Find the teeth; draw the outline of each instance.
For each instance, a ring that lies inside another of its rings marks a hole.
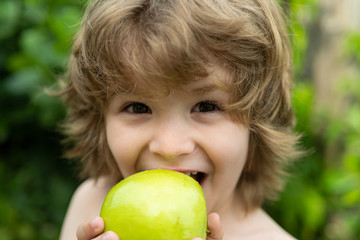
[[[197,172],[195,171],[190,173],[192,174],[190,175],[197,175]]]
[[[183,173],[189,176],[193,176],[197,175],[198,172],[194,171],[192,172],[185,172]]]

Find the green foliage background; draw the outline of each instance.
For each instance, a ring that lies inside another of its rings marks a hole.
[[[4,240],[23,239],[58,239],[61,225],[70,197],[79,183],[71,164],[61,157],[60,135],[56,131],[57,125],[64,116],[65,111],[59,100],[50,97],[43,93],[43,88],[52,84],[64,71],[71,44],[71,40],[78,26],[83,10],[84,2],[68,0],[1,0],[0,5],[0,190],[0,238]],[[309,43],[307,30],[300,20],[305,17],[315,22],[317,16],[317,0],[291,0],[289,11],[291,22],[295,67],[297,82],[294,92],[293,99],[297,117],[297,130],[303,134],[302,145],[311,152],[293,166],[293,175],[278,202],[267,204],[266,209],[283,227],[299,239],[356,239],[360,234],[360,68],[355,77],[343,76],[339,90],[352,103],[344,109],[345,114],[341,117],[332,116],[329,112],[314,110],[314,85],[312,79],[306,79],[303,74],[305,58]],[[360,65],[360,32],[350,33],[343,47],[350,62]],[[328,151],[331,147],[339,150],[329,157]]]

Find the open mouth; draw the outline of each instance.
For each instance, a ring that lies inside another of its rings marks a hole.
[[[191,177],[195,180],[201,185],[202,185],[203,181],[205,178],[205,174],[201,172],[191,171],[193,172],[181,172]]]
[[[183,170],[177,169],[167,169],[169,170],[179,172],[189,176],[199,183],[202,187],[203,185],[203,184],[207,176],[204,172],[192,171]],[[157,169],[156,167],[155,169]]]

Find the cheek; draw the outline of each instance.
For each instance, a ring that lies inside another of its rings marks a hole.
[[[125,128],[109,123],[106,128],[107,138],[107,142],[110,150],[115,159],[117,165],[121,173],[124,177],[128,176],[134,173],[135,166],[140,146],[141,135],[133,133]]]
[[[227,165],[227,164],[239,166],[244,164],[247,158],[249,142],[249,131],[241,126],[232,126],[220,132],[218,136],[222,136],[214,139],[212,145],[216,146],[216,150],[213,152],[217,155],[216,159],[222,163]]]

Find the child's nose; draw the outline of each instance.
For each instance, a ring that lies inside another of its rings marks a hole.
[[[195,143],[191,136],[191,128],[182,123],[178,121],[171,121],[159,124],[158,127],[153,128],[153,136],[149,144],[149,148],[152,153],[162,157],[162,158],[170,160],[182,156],[189,154],[193,152],[195,148]]]

